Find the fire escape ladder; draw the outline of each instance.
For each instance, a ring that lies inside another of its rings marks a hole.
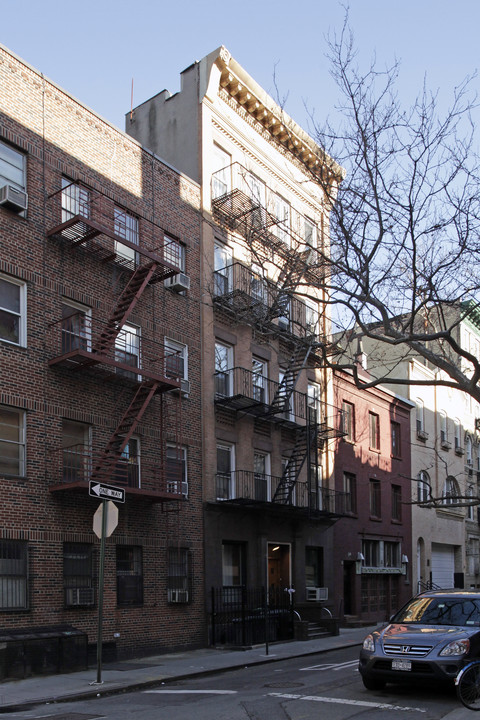
[[[150,281],[158,263],[152,262],[137,268],[118,299],[113,312],[107,323],[105,328],[97,339],[93,351],[96,354],[105,354],[114,344],[124,324],[128,319],[144,290]]]
[[[315,424],[307,424],[298,431],[295,443],[291,454],[286,465],[281,479],[271,501],[281,504],[289,504],[292,499],[292,495],[304,464],[310,452],[315,446],[318,426]]]
[[[116,464],[121,457],[122,453],[133,434],[145,411],[158,388],[158,383],[147,381],[139,386],[128,408],[119,422],[117,427],[113,433],[92,473],[91,479],[97,481],[101,480],[108,481],[115,468]]]
[[[284,372],[282,380],[279,384],[270,404],[272,414],[281,413],[288,413],[290,406],[290,400],[294,391],[301,372],[306,366],[311,349],[310,344],[305,350],[305,346],[299,343],[295,348],[288,365]]]

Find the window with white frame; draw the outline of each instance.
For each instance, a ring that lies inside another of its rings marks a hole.
[[[115,339],[115,361],[120,364],[135,368],[141,368],[141,331],[140,327],[128,324],[124,324],[118,333]],[[141,377],[135,372],[117,366],[116,373],[131,380],[136,381]]]
[[[214,294],[217,296],[222,296],[229,293],[231,289],[232,279],[232,250],[224,244],[216,243],[214,247]]]
[[[177,268],[180,272],[184,273],[186,268],[186,249],[185,245],[176,239],[165,234],[164,239],[164,259],[171,265]]]
[[[251,292],[252,298],[260,303],[265,304],[267,303],[267,287],[262,268],[254,262],[251,267],[252,274],[251,275]]]
[[[321,386],[317,383],[309,382],[307,388],[307,404],[310,422],[317,423],[323,422],[322,421]]]
[[[188,346],[184,344],[175,341],[169,338],[165,338],[164,342],[166,363],[166,377],[178,378],[188,380]]]
[[[416,399],[416,428],[417,436],[422,435],[425,431],[424,405],[423,401],[420,399]]]
[[[215,392],[217,397],[229,397],[232,393],[232,377],[233,355],[233,347],[217,341],[215,344]]]
[[[62,330],[61,334],[62,354],[68,353],[77,350],[91,351],[91,346],[92,324],[91,309],[69,300],[63,302],[61,310],[62,314]]]
[[[230,192],[231,188],[231,155],[214,143],[213,150],[213,164],[212,187],[212,199],[218,198]]]
[[[305,217],[304,220],[304,242],[307,249],[317,249],[317,229],[315,224],[309,219]]]
[[[217,500],[228,500],[235,498],[234,479],[235,455],[233,445],[225,443],[217,443],[216,492]]]
[[[18,189],[26,191],[26,155],[0,140],[0,187],[6,184],[11,185]]]
[[[454,419],[454,432],[455,452],[459,453],[463,452],[462,437],[461,438],[462,432],[462,427],[459,419]]]
[[[247,193],[252,203],[252,211],[251,218],[252,226],[256,228],[260,228],[265,226],[266,218],[265,210],[266,200],[266,190],[265,183],[256,176],[251,173],[247,173],[245,180]]]
[[[252,356],[252,396],[254,400],[260,403],[268,403],[268,364],[263,360]]]
[[[270,484],[270,454],[258,451],[254,451],[254,497],[256,501],[263,502],[270,500],[270,495],[271,491]]]
[[[344,439],[349,442],[355,442],[355,407],[350,401],[342,400],[341,419],[341,430],[344,434]]]
[[[473,447],[472,438],[468,435],[466,438],[465,444],[465,448],[466,464],[471,467],[473,467]]]
[[[376,450],[380,450],[380,421],[378,413],[369,412],[369,445],[370,449]]]
[[[24,347],[26,344],[26,284],[4,275],[0,275],[0,340],[9,343]]]
[[[166,447],[166,476],[167,492],[188,496],[187,450],[187,447],[177,445],[173,443],[168,443]]]
[[[191,601],[192,587],[192,569],[191,552],[188,548],[180,547],[168,547],[167,568],[167,601],[173,603],[186,603]]]
[[[445,411],[440,411],[440,440],[442,446],[445,450],[448,443],[448,420],[447,415]]]
[[[26,609],[28,606],[28,547],[26,542],[23,541],[0,539],[0,609],[5,610]]]
[[[380,541],[372,540],[366,540],[362,540],[362,554],[364,558],[362,564],[366,567],[380,567]]]
[[[319,315],[318,303],[314,302],[316,301],[307,300],[305,304],[305,312],[306,328],[307,334],[316,336],[318,335]]]
[[[114,208],[114,231],[117,236],[123,238],[128,242],[138,246],[139,243],[139,227],[138,218],[124,209],[116,206]],[[115,241],[115,252],[118,259],[129,267],[135,267],[137,263],[137,253],[135,249],[119,241]]]
[[[274,214],[277,221],[276,226],[276,234],[277,238],[285,243],[285,244],[290,245],[290,204],[279,195],[274,194],[273,199]]]
[[[62,177],[61,185],[62,185],[61,201],[62,217],[62,223],[67,221],[78,215],[88,219],[90,215],[90,192],[87,188],[65,177]]]
[[[12,475],[21,477],[25,476],[25,412],[21,410],[8,406],[0,406],[0,475]]]
[[[458,483],[455,477],[451,476],[447,476],[444,487],[443,496],[443,505],[454,505],[459,495],[459,488]]]
[[[432,491],[431,487],[430,478],[427,472],[423,470],[419,472],[417,479],[417,501],[420,503],[426,503],[432,500]]]

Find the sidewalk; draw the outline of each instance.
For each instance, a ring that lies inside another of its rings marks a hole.
[[[270,644],[268,655],[264,644],[248,650],[227,650],[211,648],[152,656],[138,659],[121,661],[104,665],[101,673],[102,684],[96,685],[97,673],[96,667],[67,674],[40,676],[0,683],[0,713],[16,712],[39,705],[80,700],[132,690],[143,689],[181,679],[298,657],[359,645],[372,628],[365,627],[352,629],[341,629],[339,636],[328,636],[314,640]],[[459,705],[457,709],[445,716],[444,720],[467,720],[472,712]]]

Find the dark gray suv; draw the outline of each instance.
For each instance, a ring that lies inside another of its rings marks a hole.
[[[461,590],[436,590],[423,593],[410,600],[391,620],[388,625],[369,634],[365,639],[360,653],[359,668],[365,687],[370,690],[381,690],[387,683],[406,683],[419,680],[424,681],[453,682],[457,673],[470,659],[480,657],[480,593]]]

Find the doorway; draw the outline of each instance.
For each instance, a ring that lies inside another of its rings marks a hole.
[[[268,543],[268,586],[269,590],[284,590],[291,587],[291,582],[290,559],[291,555],[290,550],[290,545],[286,544]]]

